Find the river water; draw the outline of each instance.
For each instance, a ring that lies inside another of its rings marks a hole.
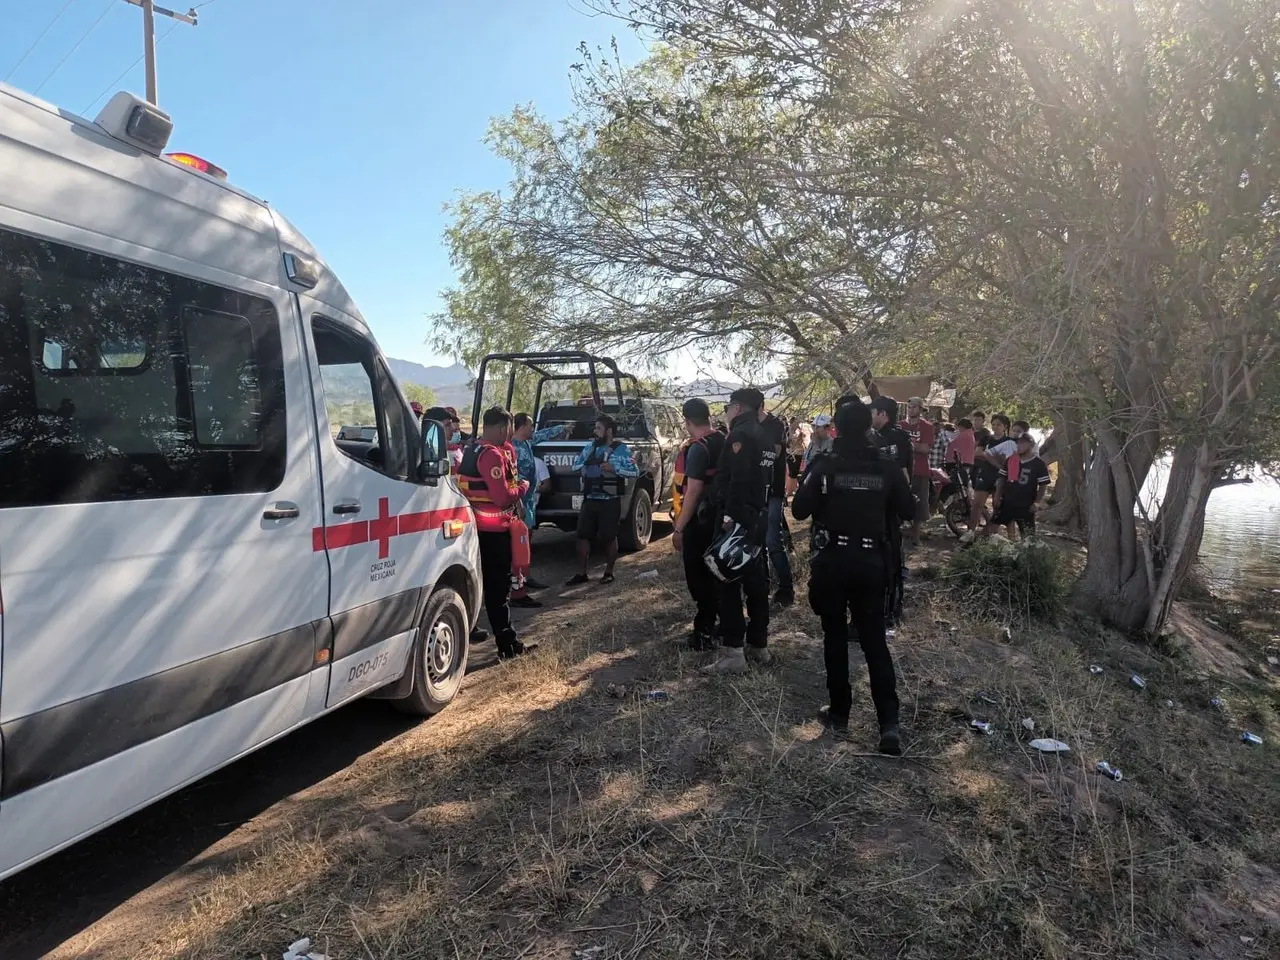
[[[1212,493],[1206,511],[1206,524],[1200,555],[1215,588],[1219,592],[1246,594],[1280,587],[1280,483],[1260,477],[1253,483],[1220,488]],[[1163,491],[1166,463],[1157,467],[1156,474],[1148,484],[1148,500],[1152,491]]]

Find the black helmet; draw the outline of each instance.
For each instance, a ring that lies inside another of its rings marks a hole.
[[[721,532],[703,556],[708,568],[717,579],[726,583],[733,583],[741,579],[747,567],[760,554],[760,546],[749,544],[746,531],[740,524],[735,523],[731,529]]]

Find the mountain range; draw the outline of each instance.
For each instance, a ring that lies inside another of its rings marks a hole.
[[[393,374],[400,382],[417,384],[432,389],[438,405],[455,407],[465,416],[469,416],[474,396],[474,386],[471,372],[461,364],[446,366],[425,366],[409,361],[388,357],[388,362]],[[676,402],[692,397],[700,397],[710,402],[725,402],[732,391],[744,385],[736,381],[703,378],[684,384],[670,384],[660,393],[661,399]],[[780,392],[776,387],[765,392],[772,398]]]

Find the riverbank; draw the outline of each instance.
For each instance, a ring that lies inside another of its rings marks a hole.
[[[804,601],[777,618],[771,635],[778,662],[741,678],[709,681],[696,674],[709,655],[680,653],[673,643],[687,629],[688,603],[677,563],[663,542],[623,562],[614,588],[581,587],[533,618],[526,635],[544,645],[537,658],[474,672],[451,709],[376,748],[333,776],[282,801],[50,956],[88,958],[211,958],[275,956],[302,934],[332,958],[812,957],[983,958],[1067,957],[1260,958],[1280,955],[1280,685],[1261,648],[1206,624],[1180,606],[1177,639],[1161,651],[1139,647],[1079,617],[1010,630],[1001,610],[977,619],[951,602],[944,573],[948,542],[939,540],[912,558],[909,617],[894,639],[908,751],[905,759],[879,758],[862,667],[851,742],[836,741],[813,719],[825,696],[819,630]],[[1071,745],[1070,754],[1043,756],[1027,746],[1033,736],[1053,736]],[[1124,771],[1119,784],[1093,772],[1103,758]],[[1268,738],[1262,749],[1238,742],[1244,725]],[[990,736],[969,729],[972,718],[991,722]]]

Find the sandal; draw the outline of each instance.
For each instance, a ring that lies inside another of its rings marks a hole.
[[[582,574],[577,574],[565,581],[565,586],[570,587],[588,583],[590,580],[589,576]]]
[[[607,572],[601,576],[601,584],[612,584],[615,580],[615,575],[611,572]]]

